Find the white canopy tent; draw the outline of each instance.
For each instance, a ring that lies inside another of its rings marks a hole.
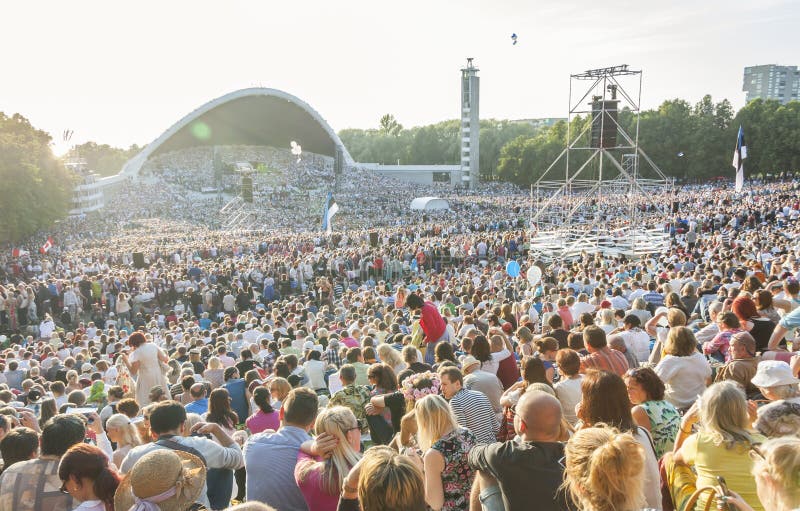
[[[435,197],[419,197],[412,200],[410,207],[411,210],[431,211],[436,210],[449,210],[449,204],[447,200]]]

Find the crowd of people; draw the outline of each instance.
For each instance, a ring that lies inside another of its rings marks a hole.
[[[752,182],[742,195],[720,186],[686,186],[670,198],[654,198],[653,210],[672,243],[667,250],[642,257],[602,254],[591,247],[569,260],[531,250],[532,232],[526,224],[531,199],[501,184],[449,196],[452,211],[427,215],[404,210],[405,199],[421,190],[349,169],[337,199],[341,209],[330,237],[310,220],[278,223],[259,231],[218,231],[176,178],[159,189],[153,175],[144,180],[154,200],[118,202],[97,215],[65,221],[54,232],[55,247],[45,254],[0,257],[0,511],[245,509],[308,510],[582,510],[586,511],[701,510],[708,504],[743,510],[789,511],[800,507],[800,341],[795,339],[800,323],[800,181]],[[160,202],[163,194],[181,190],[185,199]],[[539,267],[541,277],[525,278],[531,266]],[[658,202],[679,202],[680,214]],[[519,277],[505,265],[518,261]]]

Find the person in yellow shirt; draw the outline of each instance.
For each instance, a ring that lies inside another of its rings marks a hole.
[[[753,462],[749,454],[751,447],[764,441],[764,437],[754,432],[751,425],[755,410],[750,410],[744,393],[738,385],[730,380],[711,385],[683,417],[673,453],[665,455],[664,464],[672,498],[676,511],[699,511],[704,509],[710,495],[704,494],[698,499],[694,509],[687,509],[689,498],[697,488],[718,486],[717,476],[724,476],[728,487],[748,502],[754,503],[753,510],[764,511],[758,500],[755,481],[751,474]],[[695,434],[691,429],[696,423],[700,426]]]

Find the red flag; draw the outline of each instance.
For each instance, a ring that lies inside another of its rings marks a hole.
[[[46,242],[44,244],[40,249],[41,254],[45,254],[54,246],[54,242],[52,238],[52,237],[48,237]]]
[[[12,257],[16,258],[23,257],[29,254],[29,252],[21,248],[13,248],[12,251]]]

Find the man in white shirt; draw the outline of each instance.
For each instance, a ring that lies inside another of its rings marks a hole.
[[[624,310],[629,308],[630,304],[622,295],[622,290],[619,288],[615,288],[613,291],[613,295],[610,300],[611,304],[614,309],[620,309]]]
[[[245,323],[245,331],[243,334],[243,338],[246,343],[249,344],[256,342],[262,333],[260,330],[255,329],[253,323]]]
[[[709,324],[694,334],[696,339],[700,344],[713,340],[720,331],[717,322],[717,318],[724,306],[722,302],[716,301],[709,304],[709,316],[710,320]]]
[[[634,281],[631,285],[632,290],[628,298],[629,301],[632,302],[636,299],[645,295],[647,291],[643,289],[638,281]]]
[[[588,295],[584,293],[580,293],[577,298],[578,301],[571,307],[571,313],[573,318],[580,318],[581,315],[585,313],[594,313],[595,307],[588,302]]]
[[[623,320],[623,331],[619,333],[620,337],[624,340],[625,344],[627,350],[633,353],[638,361],[647,361],[650,355],[650,335],[641,328],[641,322],[638,316],[629,313]]]

